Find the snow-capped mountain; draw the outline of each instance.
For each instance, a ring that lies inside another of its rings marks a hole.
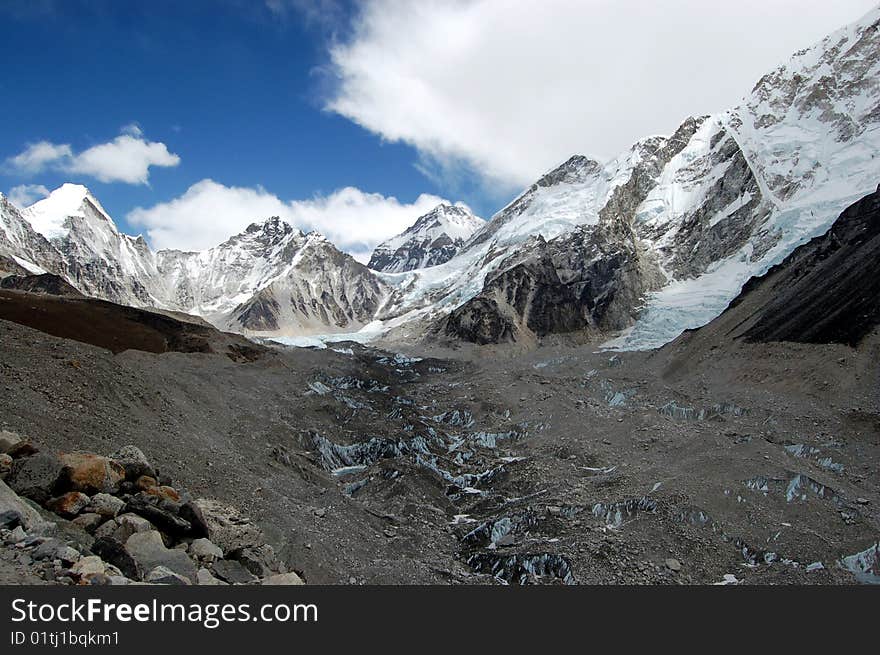
[[[386,286],[373,272],[338,250],[318,233],[304,234],[275,217],[253,225],[214,248],[199,252],[151,251],[143,238],[122,234],[94,196],[84,187],[67,183],[24,211],[15,207],[4,197],[0,198],[0,270],[21,274],[49,272],[62,276],[83,293],[122,304],[180,311],[201,316],[222,328],[250,334],[293,335],[356,330],[369,321],[387,294]]]
[[[286,268],[266,284],[261,283],[257,292],[249,299],[234,309],[226,320],[218,323],[223,328],[248,335],[289,336],[356,331],[371,321],[388,293],[388,287],[370,269],[336,248],[320,234],[312,233],[302,236],[302,241],[294,255],[285,259]]]
[[[39,234],[47,240],[59,254],[63,263],[62,274],[83,293],[128,305],[158,305],[162,300],[149,290],[154,286],[157,272],[153,255],[142,237],[134,237],[121,233],[102,206],[86,187],[73,184],[65,184],[47,197],[24,209],[21,214]]]
[[[428,213],[418,218],[415,223],[402,233],[380,244],[374,251],[368,265],[373,270],[396,273],[433,266],[444,263],[453,257],[461,247],[485,222],[471,213],[467,208],[457,205],[441,204]]]
[[[61,256],[43,236],[35,231],[28,220],[23,217],[19,209],[8,200],[5,195],[0,194],[0,270],[13,274],[41,274],[47,272],[60,273],[64,267]],[[37,266],[36,261],[42,262],[42,266]]]
[[[880,176],[880,7],[857,22],[834,33],[762,78],[740,105],[719,115],[687,119],[671,137],[649,137],[606,164],[577,155],[540,179],[487,223],[451,260],[440,266],[385,278],[396,287],[379,316],[389,334],[407,338],[429,327],[449,336],[481,342],[528,338],[575,329],[618,330],[631,326],[611,347],[640,348],[660,346],[687,328],[702,325],[720,313],[751,276],[761,274],[802,243],[827,230],[845,206],[874,189]]]
[[[385,335],[389,339],[424,338],[426,333],[483,343],[540,338],[547,334],[578,331],[600,340],[619,332],[608,347],[643,348],[658,346],[720,314],[751,276],[762,274],[799,245],[825,232],[845,207],[874,189],[880,179],[880,8],[833,34],[763,77],[738,106],[717,115],[686,119],[673,135],[644,138],[607,163],[578,154],[545,175],[485,224],[459,207],[443,205],[419,219],[410,229],[377,247],[368,270],[315,233],[305,235],[276,219],[257,224],[216,247],[199,253],[152,252],[142,239],[121,234],[97,201],[84,187],[69,184],[21,212],[0,196],[0,269],[21,273],[46,271],[61,275],[84,293],[128,304],[149,305],[198,314],[225,328],[254,334],[291,336],[352,331],[369,324],[363,338]]]

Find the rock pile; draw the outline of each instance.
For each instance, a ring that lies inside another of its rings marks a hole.
[[[0,538],[11,560],[46,580],[62,584],[178,584],[185,585],[270,584],[304,584],[298,574],[288,570],[267,541],[259,527],[233,507],[212,499],[195,499],[154,468],[140,449],[129,444],[107,456],[84,452],[52,453],[41,451],[15,433],[0,431]]]

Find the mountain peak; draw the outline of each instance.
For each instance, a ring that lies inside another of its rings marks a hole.
[[[571,184],[585,181],[588,177],[602,171],[602,165],[597,161],[585,155],[575,154],[563,163],[543,176],[537,181],[536,185],[540,187],[546,187],[553,186],[564,183]]]
[[[282,233],[287,234],[296,230],[286,222],[282,220],[279,216],[272,216],[261,222],[256,222],[252,223],[245,229],[244,233],[249,234],[257,233],[274,234]]]
[[[47,197],[36,202],[25,209],[22,214],[31,224],[34,229],[48,239],[63,238],[67,235],[69,230],[68,219],[72,217],[84,218],[88,216],[104,221],[116,232],[116,227],[106,211],[88,188],[83,185],[69,183],[65,183],[51,192]]]
[[[369,267],[386,272],[401,272],[445,263],[455,255],[463,244],[481,227],[485,224],[483,220],[473,215],[467,207],[442,202],[429,212],[421,216],[405,231],[379,245],[375,250],[370,260]]]

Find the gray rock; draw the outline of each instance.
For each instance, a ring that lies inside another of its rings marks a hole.
[[[60,559],[57,554],[67,547],[65,543],[55,538],[51,538],[44,541],[37,546],[33,551],[31,555],[36,560],[49,560]]]
[[[98,539],[106,537],[113,537],[115,532],[119,527],[119,525],[115,519],[110,519],[99,526],[93,533],[95,538]],[[121,540],[123,544],[125,540]]]
[[[222,549],[225,555],[240,549],[259,546],[265,543],[265,538],[261,530],[235,508],[215,500],[205,499],[199,499],[192,503],[200,514],[207,530],[207,538]]]
[[[6,481],[10,488],[20,495],[31,499],[42,505],[51,498],[54,494],[57,483],[64,467],[60,459],[54,455],[42,451],[29,457],[15,460],[11,471],[7,477]]]
[[[197,573],[197,585],[214,586],[224,586],[228,584],[214,577],[208,569],[204,568],[200,568]]]
[[[0,526],[13,528],[20,524],[28,531],[39,532],[45,531],[51,528],[53,524],[45,520],[35,508],[22,499],[4,482],[0,479]]]
[[[122,447],[110,454],[110,458],[122,465],[125,470],[126,479],[133,481],[143,475],[156,477],[156,472],[154,468],[140,449],[133,445],[127,445]]]
[[[140,495],[130,499],[126,505],[124,511],[136,514],[148,520],[159,529],[168,534],[175,537],[190,536],[194,530],[191,523],[173,512],[158,506],[158,500],[154,497],[144,497]]]
[[[145,567],[127,550],[126,546],[111,537],[101,537],[95,541],[92,547],[92,551],[106,562],[114,566],[123,574],[130,579],[139,580],[142,578]]]
[[[25,540],[27,535],[24,529],[20,524],[12,530],[7,538],[7,542],[11,544],[16,544],[21,542]]]
[[[113,537],[122,543],[125,543],[131,535],[138,533],[151,531],[155,529],[153,525],[146,519],[135,514],[127,513],[116,517],[115,522],[118,526],[113,533]]]
[[[270,544],[264,544],[256,547],[246,548],[237,550],[230,554],[230,558],[235,560],[242,564],[246,569],[256,576],[261,578],[279,572],[281,568],[276,556],[274,549]]]
[[[196,578],[197,569],[187,554],[181,550],[169,549],[165,546],[161,534],[157,531],[153,531],[135,533],[129,537],[125,544],[125,549],[139,564],[143,570],[148,571],[160,566],[166,567],[172,571],[185,577],[194,582]]]
[[[105,562],[97,555],[84,556],[71,567],[71,573],[81,578],[98,574],[104,574],[106,570]]]
[[[0,453],[6,453],[10,450],[17,444],[22,441],[22,437],[16,433],[5,430],[0,430]]]
[[[99,514],[86,512],[88,513],[82,513],[71,521],[72,523],[80,527],[87,532],[94,534],[97,529],[104,523],[105,518]]]
[[[62,564],[69,567],[76,563],[83,555],[76,549],[69,546],[65,546],[57,550],[55,554],[55,559],[60,560]]]
[[[289,572],[287,573],[279,574],[270,576],[262,580],[262,585],[303,585],[305,584],[301,577],[294,572]]]
[[[665,564],[667,568],[675,572],[680,571],[682,567],[681,563],[677,559],[669,558],[665,560]]]
[[[219,560],[212,565],[212,571],[216,576],[230,584],[249,584],[254,582],[258,579],[244,568],[239,562],[232,560]]]
[[[205,538],[200,538],[195,540],[190,544],[189,551],[190,555],[196,559],[201,561],[212,562],[223,557],[223,551],[211,541]]]
[[[182,585],[191,585],[192,581],[186,577],[175,572],[164,566],[157,566],[145,576],[144,581],[151,584]]]
[[[104,493],[98,493],[93,496],[84,511],[97,514],[106,517],[115,517],[121,511],[125,505],[124,501],[114,496]]]

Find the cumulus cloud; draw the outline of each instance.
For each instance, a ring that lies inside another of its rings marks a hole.
[[[22,184],[9,189],[8,198],[17,208],[24,208],[49,195],[50,191],[46,186],[37,184]]]
[[[28,145],[20,154],[6,159],[7,167],[16,171],[27,174],[33,174],[41,172],[51,165],[68,160],[72,157],[72,151],[70,146],[66,144],[57,145],[47,141],[42,141]]]
[[[686,116],[717,112],[735,105],[761,75],[836,27],[858,18],[872,7],[873,0],[810,1],[798,0],[743,0],[733,3],[678,0],[643,2],[600,0],[554,0],[537,5],[531,0],[469,0],[449,1],[368,0],[354,20],[351,37],[330,47],[330,70],[336,85],[325,106],[391,141],[401,141],[415,146],[440,174],[465,164],[495,183],[523,186],[575,152],[610,158],[643,136],[672,132]]]
[[[130,184],[147,184],[149,177],[150,166],[173,167],[180,163],[180,156],[170,152],[165,144],[160,142],[148,142],[141,138],[123,134],[110,142],[94,146],[76,155],[66,166],[70,172],[84,174],[104,182],[124,182]]]
[[[130,184],[147,184],[149,180],[149,170],[151,166],[174,167],[180,163],[180,156],[170,152],[164,143],[144,140],[141,128],[133,122],[123,128],[123,133],[111,141],[93,146],[76,154],[69,144],[56,144],[46,141],[30,144],[20,153],[6,160],[6,168],[21,174],[35,174],[49,169],[63,172],[86,175],[102,182],[122,182]]]
[[[401,202],[397,198],[346,187],[327,195],[304,200],[284,201],[262,188],[229,187],[207,178],[193,185],[181,197],[147,208],[136,208],[127,215],[128,223],[144,227],[153,246],[158,249],[171,248],[186,250],[198,250],[214,246],[246,228],[250,224],[276,215],[303,231],[316,230],[361,261],[368,260],[372,249],[380,242],[403,231],[419,217],[445,201],[437,196],[422,194],[412,203]]]

